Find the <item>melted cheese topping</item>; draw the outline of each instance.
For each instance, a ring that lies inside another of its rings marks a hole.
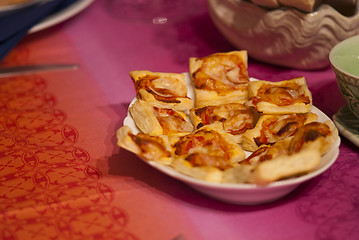
[[[235,55],[214,54],[197,60],[202,60],[202,66],[195,72],[192,75],[196,88],[199,89],[215,91],[219,93],[223,93],[225,91],[231,91],[246,88],[249,81],[249,79],[245,62],[239,56]]]
[[[305,143],[311,142],[321,137],[325,138],[332,134],[330,128],[327,124],[318,122],[313,122],[307,124],[303,126],[293,138],[291,141],[289,149],[291,153],[295,153],[300,151]]]
[[[222,170],[224,170],[230,167],[226,160],[219,156],[211,155],[204,153],[193,153],[189,155],[184,159],[187,161],[194,167],[209,166],[218,168]]]
[[[163,134],[165,135],[169,135],[180,132],[192,132],[194,128],[192,124],[189,122],[187,122],[185,118],[177,112],[171,109],[166,109],[154,107],[154,112],[160,124],[163,129]]]
[[[287,82],[279,86],[274,86],[270,84],[263,84],[258,90],[256,96],[252,98],[252,102],[256,105],[262,101],[272,103],[278,106],[286,106],[291,105],[295,103],[301,103],[310,104],[311,102],[309,96],[306,96],[304,90],[302,86],[295,82]]]
[[[256,165],[260,162],[271,160],[280,156],[287,155],[288,155],[288,150],[282,147],[278,146],[273,145],[275,146],[265,146],[260,148],[251,154],[246,160],[241,162],[241,164],[245,164]]]
[[[151,87],[152,85],[155,92],[156,89],[162,89],[167,90],[167,92],[173,93],[172,94],[172,96],[178,96],[183,97],[187,96],[187,89],[185,84],[181,81],[175,78],[166,77],[159,77],[154,79],[153,79],[151,83]],[[164,90],[160,91],[161,92]]]
[[[225,161],[226,165],[230,160],[229,147],[227,143],[223,137],[219,133],[215,131],[203,130],[199,130],[195,132],[187,135],[180,138],[178,142],[174,146],[176,156],[186,156],[186,160],[191,162],[192,166],[206,166],[215,164],[224,165],[221,163],[213,163],[212,161],[216,160]]]
[[[298,131],[298,129],[302,127],[307,119],[308,114],[292,114],[288,115],[273,116],[263,121],[260,132],[260,136],[254,139],[258,147],[264,144],[273,144],[278,141],[287,137],[292,136]]]
[[[138,154],[141,156],[145,159],[150,160],[156,159],[167,158],[171,156],[171,154],[168,150],[167,152],[163,139],[157,136],[151,136],[146,134],[140,133],[136,135],[129,133],[129,135],[133,141],[134,141],[141,151],[142,152]]]
[[[187,90],[186,86],[183,82],[178,79],[170,77],[162,77],[155,75],[144,75],[140,80],[136,81],[135,86],[137,96],[140,89],[144,89],[153,95],[157,99],[155,100],[171,103],[181,103],[177,98],[187,98]]]
[[[230,133],[233,135],[241,134],[248,129],[252,128],[253,120],[253,114],[250,109],[246,107],[242,104],[233,103],[231,104],[227,104],[216,106],[210,106],[199,108],[195,110],[195,114],[201,119],[201,123],[197,125],[197,128],[219,121],[223,123],[223,127],[225,131]]]

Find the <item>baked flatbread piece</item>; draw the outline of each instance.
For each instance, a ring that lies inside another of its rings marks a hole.
[[[131,129],[127,126],[123,126],[117,130],[116,137],[117,135],[117,144],[118,146],[127,150],[135,154],[142,159],[146,161],[153,161],[157,162],[161,164],[167,165],[171,164],[172,160],[171,152],[171,148],[168,142],[167,136],[163,135],[159,136],[152,136],[143,133],[133,134]]]
[[[195,100],[195,107],[201,107],[211,105],[218,105],[228,103],[242,103],[246,101],[248,97],[248,87],[249,79],[247,69],[247,51],[231,51],[233,52],[221,53],[216,53],[205,57],[199,58],[192,57],[189,61],[190,74],[194,84]]]
[[[338,133],[334,125],[329,121],[323,123],[315,121],[304,125],[295,133],[293,137],[282,140],[272,146],[261,147],[244,161],[242,161],[242,164],[250,164],[255,165],[253,180],[257,184],[267,184],[271,182],[286,178],[293,177],[311,172],[318,168],[321,160],[321,156],[327,153],[331,148],[338,137]]]
[[[193,101],[187,95],[187,87],[185,81],[185,74],[169,73],[164,73],[145,71],[131,71],[130,75],[134,83],[136,94],[138,99],[143,100],[149,103],[154,106],[161,108],[172,108],[181,111],[185,111],[193,108]]]
[[[295,153],[300,151],[303,149],[315,149],[319,150],[320,154],[323,155],[327,153],[332,147],[334,143],[338,138],[338,130],[331,121],[325,121],[324,123],[320,122],[312,122],[307,124],[300,128],[291,141],[289,148],[290,153]]]
[[[232,167],[245,159],[245,153],[234,140],[231,135],[223,131],[222,126],[216,122],[215,124],[207,125],[185,136],[181,136],[177,142],[173,146],[173,152],[174,160],[172,165],[176,170],[193,177],[214,182],[222,182],[222,174],[224,170]]]
[[[137,127],[144,133],[151,135],[165,135],[170,136],[176,134],[184,134],[192,132],[194,128],[192,124],[189,120],[185,112],[179,111],[169,108],[160,108],[153,106],[146,102],[142,100],[136,100],[129,108],[129,112],[134,120]]]
[[[228,133],[234,136],[235,140],[238,144],[242,144],[242,137],[243,133],[249,129],[252,129],[254,122],[254,118],[253,113],[250,108],[240,103],[230,103],[226,104],[212,106],[208,106],[190,109],[190,117],[196,129],[216,122],[220,122],[224,130]]]
[[[270,82],[261,80],[257,81],[251,81],[249,85],[249,100],[247,103],[248,106],[254,107],[256,111],[265,114],[278,114],[301,113],[306,113],[311,111],[312,107],[312,98],[311,93],[308,88],[306,81],[304,77],[298,78],[277,82]]]
[[[291,153],[289,149],[291,138],[286,138],[269,147],[269,145],[261,147],[251,154],[246,160],[240,163],[244,165],[249,165],[253,167],[251,179],[254,184],[263,185],[279,180],[287,178],[294,177],[313,171],[319,166],[321,158],[320,153],[318,149],[302,149],[295,153]]]
[[[267,184],[278,180],[297,176],[302,175],[315,170],[319,166],[321,157],[319,151],[306,149],[294,154],[290,155],[283,155],[270,160],[264,161],[259,163],[256,167],[254,171],[254,182],[259,185]]]
[[[265,114],[261,115],[258,120],[254,128],[246,131],[243,135],[243,141],[242,146],[244,150],[250,151],[254,151],[258,149],[258,147],[265,145],[272,145],[277,142],[288,137],[292,136],[297,132],[299,128],[306,124],[317,120],[318,116],[316,114],[309,112],[310,113],[296,114],[285,114],[281,115],[275,114],[276,115]]]

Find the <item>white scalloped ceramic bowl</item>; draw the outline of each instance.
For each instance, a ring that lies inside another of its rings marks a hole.
[[[332,47],[343,40],[355,35],[359,34],[359,14],[349,17],[344,16],[330,6],[323,3],[315,12],[307,13],[302,12],[293,8],[288,8],[284,7],[272,10],[267,9],[247,1],[237,0],[207,0],[210,15],[214,23],[221,33],[236,47],[241,50],[247,50],[250,57],[265,62],[277,65],[294,68],[308,70],[319,69],[329,66],[328,56]]]

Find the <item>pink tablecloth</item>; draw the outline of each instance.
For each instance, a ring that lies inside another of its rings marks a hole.
[[[81,64],[81,69],[76,71],[44,73],[19,77],[0,79],[0,239],[171,239],[175,240],[206,239],[286,240],[323,239],[353,240],[359,238],[359,158],[358,149],[343,137],[340,147],[340,154],[335,164],[322,175],[304,184],[283,199],[267,204],[255,206],[232,205],[214,200],[194,190],[188,186],[151,168],[134,155],[117,147],[115,134],[127,113],[127,107],[135,95],[129,71],[144,70],[167,72],[188,72],[188,57],[205,55],[234,49],[220,34],[210,20],[204,0],[184,1],[174,9],[167,10],[167,22],[162,18],[156,18],[154,24],[147,14],[133,16],[135,9],[130,7],[132,1],[119,1],[104,0],[95,2],[83,12],[71,19],[54,27],[27,36],[1,64],[6,65],[58,62]],[[251,77],[273,81],[305,76],[314,99],[314,104],[330,117],[344,104],[337,86],[334,74],[330,68],[314,71],[302,71],[271,66],[249,59],[249,73]]]

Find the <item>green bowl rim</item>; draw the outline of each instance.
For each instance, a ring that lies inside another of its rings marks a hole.
[[[330,51],[329,56],[329,60],[331,67],[336,69],[338,71],[355,79],[359,81],[359,76],[357,76],[346,71],[340,68],[334,63],[333,56],[333,52],[340,47],[348,42],[353,41],[353,39],[358,39],[358,45],[359,43],[359,34],[354,36],[353,36],[346,39],[336,44]]]

